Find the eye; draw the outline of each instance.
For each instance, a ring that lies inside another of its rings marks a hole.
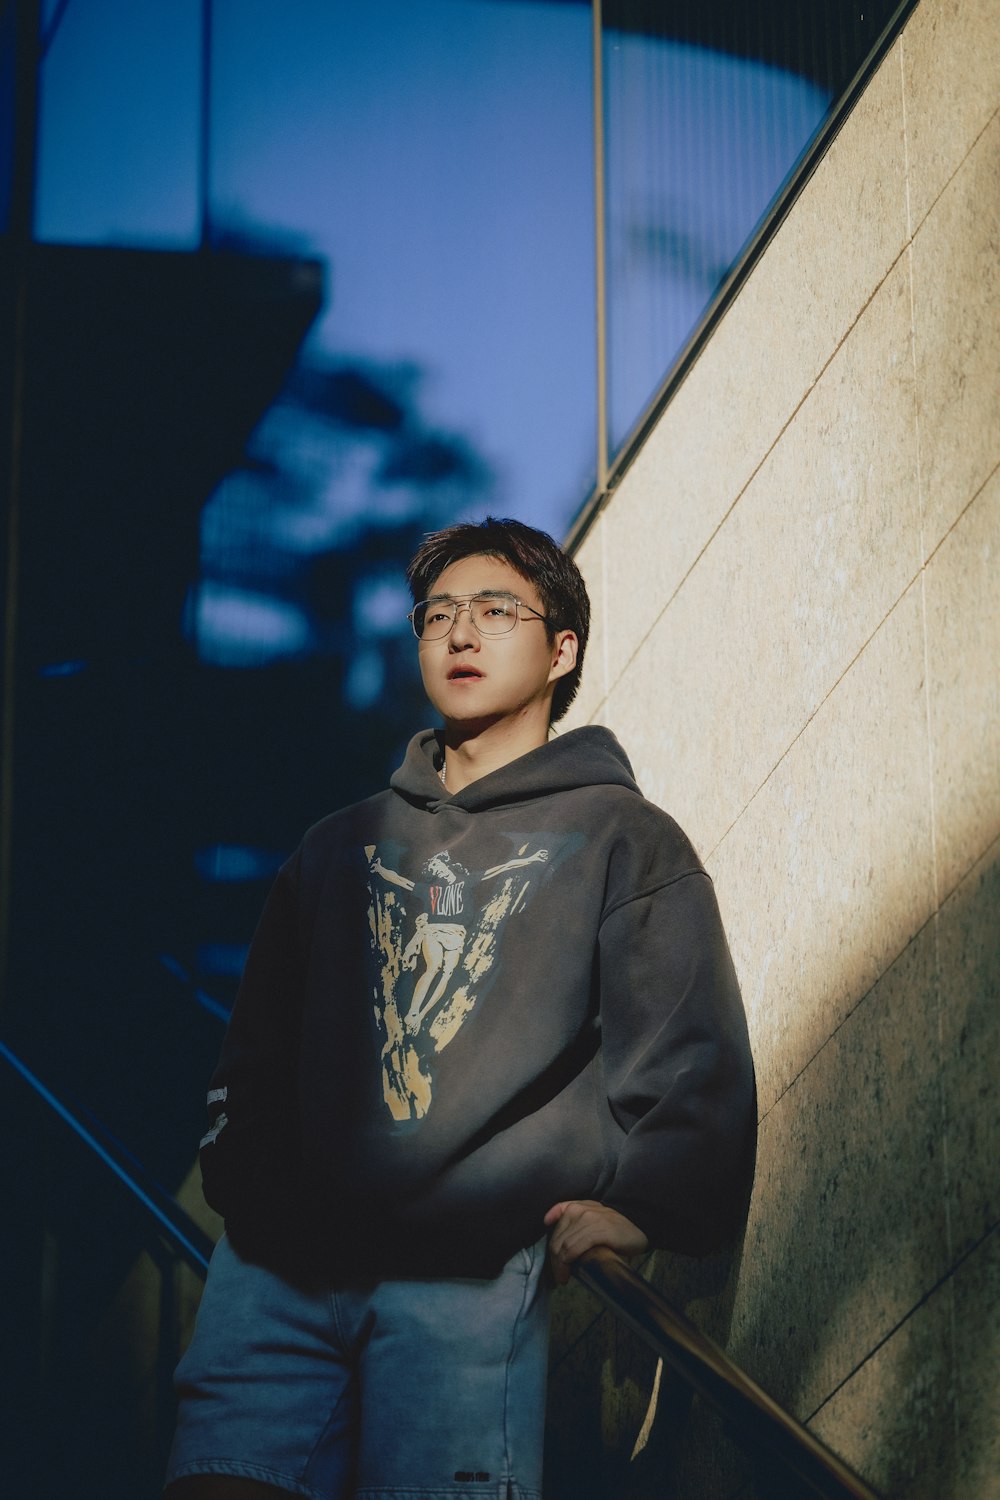
[[[426,611],[424,618],[425,623],[437,623],[445,621],[449,618],[448,611],[444,609],[435,607]]]
[[[512,601],[500,598],[481,600],[481,611],[484,616],[496,618],[502,618],[510,615],[514,608]]]

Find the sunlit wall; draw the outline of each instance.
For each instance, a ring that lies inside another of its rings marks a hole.
[[[741,1367],[862,1474],[877,1494],[917,1500],[996,1496],[1000,1462],[1000,1146],[995,1083],[1000,1027],[1000,606],[995,574],[1000,523],[1000,309],[996,249],[1000,236],[1000,79],[993,0],[922,0],[577,554],[600,602],[573,721],[610,724],[629,751],[640,783],[691,835],[714,881],[747,1008],[757,1071],[760,1121],[757,1174],[746,1239],[734,1263],[712,1267],[657,1254],[646,1271],[725,1343]],[[604,1496],[747,1500],[791,1493],[786,1483],[741,1452],[705,1403],[688,1415],[668,1374],[657,1389],[654,1360],[588,1303],[563,1321],[552,1387],[553,1500],[585,1493],[596,1469]]]

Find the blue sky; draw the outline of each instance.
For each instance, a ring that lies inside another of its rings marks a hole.
[[[588,6],[487,0],[214,0],[208,195],[212,230],[323,258],[329,268],[327,301],[306,353],[418,370],[421,418],[462,437],[494,475],[489,505],[563,533],[592,485],[596,463],[596,420],[590,15]],[[641,36],[608,34],[605,44],[607,136],[610,408],[612,449],[625,438],[827,106],[826,96],[797,76],[711,51]],[[42,75],[36,232],[42,239],[192,249],[200,237],[201,0],[70,0],[64,11],[48,0],[45,18],[60,17]]]
[[[594,466],[593,208],[590,145],[590,34],[585,7],[381,0],[367,6],[270,0],[216,0],[211,118],[211,204],[214,227],[323,257],[329,264],[329,299],[311,339],[323,352],[420,367],[424,416],[462,434],[496,472],[499,509],[537,517],[561,530],[584,497]],[[42,90],[36,233],[49,240],[191,248],[198,239],[199,7],[195,0],[147,0],[140,8],[115,0],[72,0],[46,59]]]

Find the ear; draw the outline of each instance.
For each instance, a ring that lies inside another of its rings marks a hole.
[[[577,660],[579,642],[576,633],[568,628],[555,632],[552,648],[552,661],[548,681],[551,683],[573,671]]]

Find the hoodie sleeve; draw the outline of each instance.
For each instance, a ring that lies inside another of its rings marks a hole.
[[[745,1015],[711,880],[698,869],[616,906],[605,917],[598,935],[605,1084],[611,1113],[624,1134],[613,1179],[601,1199],[637,1224],[654,1246],[699,1255],[720,1250],[738,1234],[745,1218],[753,1174],[756,1128],[756,1097]]]
[[[217,1067],[208,1092],[209,1128],[201,1143],[200,1157],[206,1201],[226,1218],[227,1228],[257,1237],[278,1226],[287,1231],[300,1203],[296,1095],[303,968],[299,945],[294,860],[280,871],[270,893],[255,933]]]

